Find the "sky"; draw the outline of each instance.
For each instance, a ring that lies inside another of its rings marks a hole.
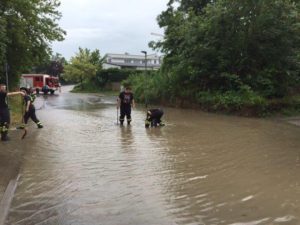
[[[161,12],[166,9],[168,0],[61,0],[61,5],[58,10],[62,13],[62,17],[59,23],[60,27],[64,29],[67,33],[64,41],[60,42],[54,42],[52,45],[53,53],[59,53],[67,59],[75,55],[79,47],[91,49],[99,49],[102,57],[107,53],[118,53],[143,54],[140,52],[145,50],[150,54],[155,52],[147,46],[151,40],[157,40],[162,37],[151,35],[152,32],[155,33],[163,34],[163,30],[159,28],[156,19]]]

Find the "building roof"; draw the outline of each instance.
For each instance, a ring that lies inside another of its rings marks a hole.
[[[124,54],[107,53],[104,57],[106,58],[107,57],[117,58],[130,59],[134,58],[137,59],[143,59],[146,57],[143,55],[135,55],[126,53]],[[157,59],[161,57],[156,54],[150,54],[148,55],[147,53],[147,58],[150,59]]]
[[[106,64],[117,66],[121,66],[132,67],[145,67],[145,64],[135,63],[114,63],[106,62]],[[159,64],[155,64],[147,63],[147,67],[150,67],[148,68],[152,67],[159,68],[160,66]]]

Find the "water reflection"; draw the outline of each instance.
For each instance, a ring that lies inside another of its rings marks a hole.
[[[163,132],[162,132],[164,128],[165,127],[158,127],[154,128],[149,128],[145,129],[148,136],[151,140],[153,140],[157,138],[163,138],[164,136],[163,137]]]
[[[125,149],[126,150],[131,148],[134,143],[134,138],[132,132],[132,125],[128,126],[124,125],[126,126],[120,126],[120,135],[121,133],[120,142],[121,140],[122,149]]]
[[[300,150],[299,128],[288,124],[264,120],[239,118],[207,114],[191,110],[167,109],[165,117],[167,127],[144,129],[145,114],[143,109],[133,111],[133,125],[120,127],[116,125],[116,117],[115,98],[91,97],[84,95],[65,94],[55,98],[49,97],[46,101],[48,109],[39,111],[39,115],[44,122],[46,130],[34,130],[26,141],[21,172],[22,177],[6,224],[31,225],[43,224],[76,225],[82,224],[91,225],[102,223],[106,225],[127,224],[291,224],[299,224],[300,206],[299,178],[300,166]]]

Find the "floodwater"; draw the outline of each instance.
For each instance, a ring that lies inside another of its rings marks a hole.
[[[144,129],[145,110],[142,106],[133,111],[133,122],[131,126],[118,127],[117,122],[117,111],[115,105],[115,97],[103,97],[81,94],[63,93],[58,96],[39,97],[36,104],[38,117],[43,121],[45,128],[39,131],[32,123],[28,135],[23,142],[23,156],[20,173],[21,176],[6,223],[8,225],[165,225],[232,224],[236,225],[277,224],[300,224],[300,128],[282,121],[242,118],[203,113],[199,111],[165,108],[165,127],[148,129]]]

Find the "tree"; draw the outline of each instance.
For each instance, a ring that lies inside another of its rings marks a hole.
[[[97,71],[99,71],[102,67],[102,60],[100,56],[100,51],[96,49],[96,50],[91,52],[90,50],[85,48],[86,49],[79,48],[79,52],[73,57],[71,59],[68,65],[65,66],[65,68],[64,79],[75,82],[80,82],[81,88],[82,90],[84,82],[88,81],[94,78],[95,78]]]
[[[174,7],[175,0],[169,2],[169,8],[158,17],[159,26],[165,29],[165,39],[152,45],[155,48],[161,49],[165,55],[163,68],[164,74],[171,74],[170,83],[175,85],[174,94],[183,93],[181,84],[185,83],[188,90],[193,95],[200,91],[218,91],[225,92],[231,90],[238,91],[242,89],[252,90],[266,97],[283,97],[295,84],[299,84],[300,21],[299,12],[299,1],[287,0],[259,0],[255,1],[249,0],[230,0],[200,1],[186,0],[176,1],[180,6]]]
[[[202,13],[204,8],[209,4],[211,4],[215,2],[215,0],[170,0],[168,4],[168,9],[173,8],[175,3],[179,4],[179,6],[177,9],[178,11],[187,12],[192,11],[196,13],[196,14],[200,14]]]
[[[7,62],[9,66],[9,77],[10,83],[16,84],[18,81],[20,73],[31,71],[33,66],[41,63],[51,55],[50,43],[54,41],[63,41],[65,33],[58,25],[57,22],[62,15],[56,10],[60,4],[60,0],[1,0],[0,7],[0,75],[4,74],[3,68],[5,63]]]
[[[34,68],[32,72],[35,73],[45,73],[50,75],[61,78],[60,77],[64,70],[64,66],[67,62],[65,58],[60,54],[56,53],[57,54],[53,56],[48,58],[48,57],[40,64],[35,67]]]

